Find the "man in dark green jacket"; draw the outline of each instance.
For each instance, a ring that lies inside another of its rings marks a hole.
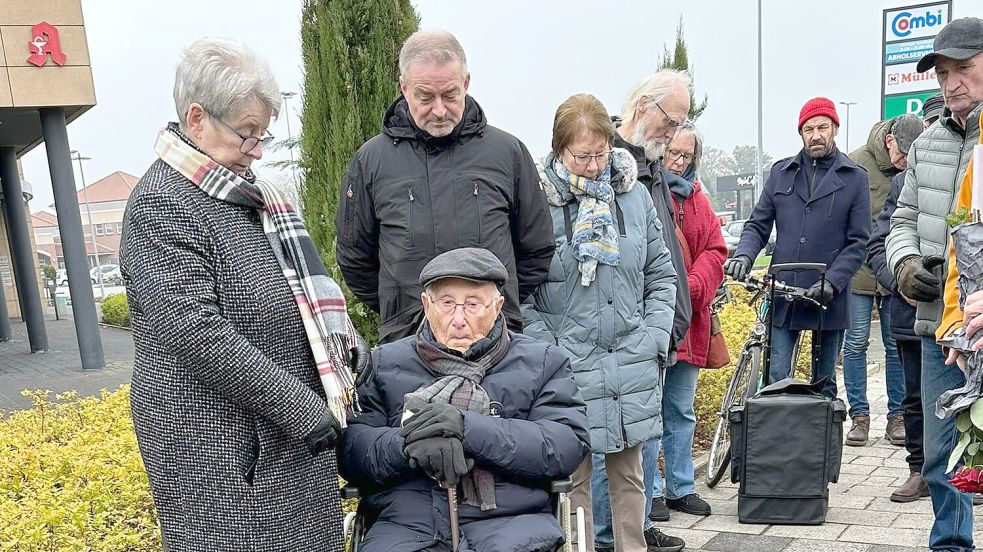
[[[843,365],[844,381],[853,425],[846,438],[846,445],[861,446],[867,444],[870,422],[870,409],[867,397],[867,356],[873,307],[878,307],[882,339],[885,350],[886,378],[888,401],[888,421],[884,437],[894,445],[903,446],[905,442],[902,401],[904,394],[904,375],[893,339],[890,334],[890,291],[879,285],[869,267],[863,264],[852,280],[849,302],[851,324],[845,335],[843,350]],[[871,228],[875,225],[891,186],[891,178],[907,168],[907,150],[923,129],[922,119],[916,114],[906,114],[875,124],[870,133],[867,143],[849,154],[850,159],[865,169],[868,174],[872,219]]]

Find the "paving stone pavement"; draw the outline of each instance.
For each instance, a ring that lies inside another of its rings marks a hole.
[[[933,517],[930,499],[924,498],[908,505],[889,502],[888,496],[908,475],[904,448],[892,446],[882,438],[886,422],[886,396],[883,368],[883,350],[879,341],[880,334],[875,320],[869,356],[868,398],[871,406],[871,440],[866,447],[844,447],[839,482],[830,486],[830,506],[825,524],[818,526],[745,525],[737,522],[737,486],[725,480],[713,489],[706,488],[699,473],[698,491],[712,506],[714,514],[704,518],[673,511],[671,521],[657,525],[667,533],[682,538],[687,542],[686,551],[741,552],[909,552],[925,550]],[[82,372],[72,320],[47,320],[50,351],[39,354],[29,354],[26,329],[22,322],[13,322],[13,341],[0,344],[0,412],[30,407],[30,401],[19,394],[22,389],[48,389],[56,393],[74,389],[83,395],[98,394],[101,388],[113,389],[131,380],[133,357],[132,337],[129,331],[106,327],[100,328],[107,365],[104,370]],[[976,541],[983,544],[983,509],[981,505],[975,515]],[[845,398],[840,375],[840,395]]]
[[[657,525],[667,533],[685,539],[687,551],[767,552],[887,552],[927,551],[928,537],[934,518],[930,498],[923,498],[907,505],[890,502],[889,495],[907,479],[906,449],[892,445],[883,438],[886,425],[886,393],[880,332],[875,320],[869,352],[868,398],[871,408],[871,439],[865,447],[844,447],[839,482],[830,486],[829,508],[826,523],[816,526],[746,525],[737,521],[737,487],[726,479],[713,489],[706,488],[699,473],[698,493],[712,505],[713,514],[705,518],[673,511],[669,522]],[[976,543],[983,543],[983,505],[976,508],[974,521]],[[838,372],[839,396],[845,400],[841,371]],[[850,428],[847,420],[844,433]]]
[[[74,324],[71,319],[55,320],[53,316],[46,320],[46,330],[50,348],[47,352],[31,354],[25,323],[16,320],[12,322],[13,341],[0,343],[0,411],[11,411],[31,407],[30,399],[21,395],[21,391],[28,389],[46,389],[56,393],[73,390],[84,396],[98,395],[101,389],[112,390],[131,381],[134,350],[131,331],[102,326],[100,330],[106,363],[106,367],[100,370],[82,371]]]

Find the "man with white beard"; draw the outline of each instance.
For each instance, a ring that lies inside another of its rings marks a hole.
[[[630,89],[623,104],[620,123],[613,140],[613,147],[627,149],[637,161],[638,179],[650,191],[657,214],[662,226],[663,239],[670,253],[677,276],[676,287],[676,305],[670,343],[669,355],[665,366],[653,365],[652,370],[666,369],[676,363],[676,352],[689,328],[692,316],[689,286],[681,248],[676,235],[672,208],[673,204],[666,171],[661,162],[664,148],[687,118],[690,106],[691,77],[685,72],[665,69],[657,72],[643,79]],[[595,491],[592,495],[595,533],[595,551],[606,552],[613,550],[610,507],[607,493]],[[646,530],[645,535],[649,552],[680,550],[683,545],[683,540],[654,530]],[[607,477],[603,455],[594,454],[593,458],[592,487],[596,489],[608,489]],[[661,497],[646,504],[647,516],[652,521],[669,521],[669,511]],[[705,511],[679,510],[700,515],[709,514],[709,506],[702,502]],[[647,495],[651,496],[652,489],[646,489]]]

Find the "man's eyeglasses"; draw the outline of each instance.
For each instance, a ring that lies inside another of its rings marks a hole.
[[[694,157],[694,153],[685,153],[679,150],[673,149],[668,149],[666,152],[667,157],[670,161],[674,161],[682,157],[683,161],[687,163],[692,161]]]
[[[485,310],[492,305],[497,297],[486,304],[474,299],[469,299],[462,303],[458,303],[448,296],[440,299],[435,299],[427,291],[427,295],[437,312],[444,315],[450,315],[455,313],[458,306],[463,307],[465,313],[472,316],[479,316],[484,314]]]
[[[216,121],[240,138],[242,142],[240,146],[240,153],[247,154],[251,151],[258,145],[265,149],[274,140],[274,136],[267,131],[264,131],[263,135],[258,137],[241,134],[222,119],[216,116],[210,112],[206,111],[211,119]]]
[[[602,166],[606,163],[609,156],[612,152],[612,150],[605,151],[597,154],[576,154],[567,148],[567,150],[573,158],[575,163],[579,166],[585,166],[589,163],[591,159],[595,160],[598,166]]]
[[[655,102],[656,108],[657,106],[664,116],[664,123],[668,128],[672,129],[676,129],[686,123],[685,119],[682,121],[678,121],[670,117],[668,114],[661,106],[658,102]]]

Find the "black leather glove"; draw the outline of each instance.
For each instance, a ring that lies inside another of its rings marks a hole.
[[[923,257],[910,257],[904,260],[897,276],[898,287],[903,295],[913,300],[923,302],[931,302],[941,298],[941,278],[935,274],[934,269],[944,263],[944,258],[937,256],[927,256]]]
[[[739,281],[743,281],[749,273],[752,263],[751,259],[749,257],[741,255],[727,260],[724,265],[724,269],[726,274]]]
[[[399,434],[409,443],[433,437],[450,437],[459,440],[463,439],[464,426],[463,415],[457,407],[444,403],[429,403],[404,422]]]
[[[338,422],[330,411],[325,409],[319,422],[315,427],[303,440],[309,451],[312,456],[316,456],[321,452],[335,446],[342,430]]]
[[[833,297],[835,293],[835,289],[831,283],[828,281],[818,281],[814,284],[805,292],[805,296],[823,305],[827,304]]]
[[[460,440],[455,438],[432,437],[408,443],[404,447],[404,452],[408,459],[411,467],[421,469],[429,476],[441,483],[445,483],[449,486],[456,486],[462,477],[468,474],[474,462],[465,458],[462,444]]]
[[[360,385],[368,381],[371,371],[372,366],[371,351],[368,345],[364,340],[361,335],[356,332],[356,342],[354,347],[350,350],[351,366],[356,375],[356,386]]]

